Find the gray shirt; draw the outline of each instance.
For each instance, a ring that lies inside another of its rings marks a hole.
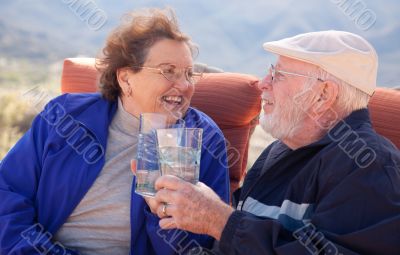
[[[67,220],[53,238],[68,248],[76,250],[82,254],[89,255],[93,254],[102,255],[108,255],[129,254],[131,233],[130,226],[130,213],[131,191],[133,176],[130,170],[130,160],[136,157],[136,153],[139,129],[139,120],[124,110],[120,100],[118,100],[118,109],[109,127],[109,131],[105,159],[105,164],[99,175],[92,186]]]

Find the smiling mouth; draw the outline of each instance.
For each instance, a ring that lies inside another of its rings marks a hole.
[[[166,103],[168,104],[177,105],[181,105],[183,101],[183,97],[181,96],[165,96],[161,97],[161,100]]]
[[[265,104],[269,105],[273,105],[274,104],[273,101],[271,101],[265,98],[262,98],[262,100]]]

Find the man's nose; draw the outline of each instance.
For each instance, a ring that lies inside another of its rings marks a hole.
[[[261,80],[260,80],[258,84],[258,88],[261,90],[271,90],[272,88],[272,78],[270,74],[266,76]]]

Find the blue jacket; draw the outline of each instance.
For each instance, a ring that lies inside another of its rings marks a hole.
[[[319,141],[293,151],[280,142],[275,142],[262,153],[246,176],[243,187],[235,193],[237,210],[230,217],[223,231],[219,245],[221,254],[245,254],[258,255],[277,254],[281,255],[338,254],[361,254],[400,255],[400,153],[391,142],[376,133],[372,128],[367,108],[354,112],[334,127]]]
[[[104,100],[99,94],[65,94],[51,101],[34,120],[30,129],[9,152],[0,164],[0,254],[76,254],[80,253],[68,249],[61,244],[53,241],[52,237],[63,224],[88,191],[102,169],[105,162],[104,157],[107,143],[108,127],[117,109],[117,103]],[[213,243],[211,237],[175,230],[165,231],[160,229],[158,225],[159,218],[152,214],[142,197],[132,191],[131,206],[131,254],[172,254],[181,252],[196,245],[209,246]],[[225,142],[222,133],[214,122],[203,113],[190,107],[184,119],[188,127],[203,127],[203,143],[200,170],[200,180],[215,190],[224,201],[229,202],[229,180],[226,155]]]

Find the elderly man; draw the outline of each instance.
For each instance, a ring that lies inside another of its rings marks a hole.
[[[268,42],[263,45],[266,50],[278,55],[277,64],[269,68],[269,74],[258,84],[262,92],[264,114],[261,118],[261,126],[278,140],[265,149],[246,176],[243,187],[234,193],[234,209],[224,203],[212,190],[201,183],[192,185],[172,176],[164,176],[158,179],[156,201],[152,206],[153,211],[161,218],[160,226],[165,229],[176,228],[213,236],[218,242],[215,246],[215,254],[286,254],[400,254],[400,153],[391,142],[377,134],[372,128],[367,108],[368,102],[376,87],[377,63],[377,53],[366,40],[352,33],[337,31],[323,31],[303,34],[278,41]]]

